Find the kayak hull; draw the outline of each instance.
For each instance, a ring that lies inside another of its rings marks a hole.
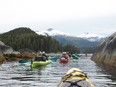
[[[54,62],[56,62],[58,59],[58,57],[50,57],[49,59]]]
[[[60,58],[59,61],[59,63],[68,63],[69,61],[69,60],[64,58]]]
[[[19,63],[25,63],[29,62],[29,60],[19,60]]]
[[[34,68],[44,66],[50,64],[52,62],[49,60],[45,61],[33,61],[32,64],[32,68]]]
[[[94,86],[91,81],[90,81],[86,75],[87,74],[84,74],[81,70],[76,68],[73,68],[69,70],[64,77],[63,76],[57,87],[74,87],[72,86],[76,87],[94,87]],[[79,86],[77,86],[77,85],[78,85]]]
[[[72,54],[72,58],[74,59],[78,59],[78,56],[76,54]]]

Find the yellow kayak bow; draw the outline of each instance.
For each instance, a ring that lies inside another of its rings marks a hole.
[[[75,68],[73,68],[69,70],[64,77],[63,76],[57,87],[94,87],[94,86],[91,81],[90,81],[85,73],[79,69]]]

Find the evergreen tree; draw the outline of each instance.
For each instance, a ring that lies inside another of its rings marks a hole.
[[[0,35],[0,40],[4,42],[5,44],[10,46],[13,47],[14,50],[20,50],[25,48],[28,49],[35,51],[42,50],[40,51],[51,52],[60,52],[64,51],[75,52],[79,52],[79,48],[76,47],[71,45],[66,45],[64,46],[54,39],[52,37],[48,36],[39,35],[33,31],[29,28],[24,27],[21,27],[14,29],[8,32],[4,33]]]

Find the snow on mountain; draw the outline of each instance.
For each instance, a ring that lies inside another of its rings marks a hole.
[[[90,41],[94,42],[95,41],[99,41],[103,38],[106,36],[104,36],[95,34],[89,33],[84,33],[78,36],[78,37],[89,40]]]
[[[105,36],[95,34],[89,33],[84,33],[78,36],[77,37],[85,39],[92,42],[98,41],[102,40]],[[72,36],[66,33],[62,32],[61,31],[50,28],[45,31],[40,31],[42,32],[36,31],[37,34],[42,35],[49,35],[50,36],[61,35],[68,36],[75,37],[77,36]]]
[[[45,31],[38,32],[38,31],[35,33],[42,35],[47,35],[51,36],[60,35],[65,35],[69,36],[69,34],[65,33],[62,32],[51,28],[50,28]]]

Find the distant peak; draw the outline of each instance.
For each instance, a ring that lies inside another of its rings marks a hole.
[[[49,29],[46,30],[48,31],[53,31],[54,29],[53,28],[49,28]]]
[[[38,34],[45,35],[55,36],[56,35],[62,35],[71,36],[69,34],[62,32],[58,30],[52,29],[54,28],[50,28],[45,31],[37,32]]]
[[[101,37],[99,38],[104,37],[105,37],[105,36],[94,34],[86,32],[82,34],[77,37],[84,37],[88,38],[93,37]]]
[[[104,36],[91,33],[86,32],[77,37],[80,37],[88,40],[94,42],[92,41],[97,41],[102,40],[100,39],[106,37]]]
[[[86,32],[85,32],[86,35],[90,33]]]

